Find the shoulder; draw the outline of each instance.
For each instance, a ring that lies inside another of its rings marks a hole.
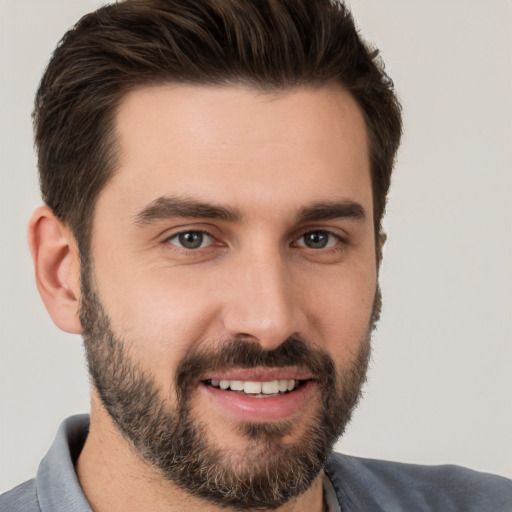
[[[359,458],[333,453],[326,465],[326,471],[334,486],[339,498],[353,504],[353,509],[361,508],[365,510],[389,510],[395,512],[408,510],[423,511],[437,510],[474,512],[479,511],[508,512],[512,511],[512,481],[506,478],[451,465],[429,466]]]
[[[24,483],[1,495],[0,496],[0,510],[3,512],[40,512],[39,503],[37,497],[35,478]]]

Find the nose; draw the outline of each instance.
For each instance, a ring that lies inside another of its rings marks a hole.
[[[292,335],[305,334],[307,319],[304,309],[301,304],[301,295],[297,276],[291,266],[277,249],[253,251],[249,254],[240,258],[230,277],[232,279],[228,297],[223,312],[223,323],[229,337],[252,340],[258,342],[263,349],[270,350],[275,349]]]

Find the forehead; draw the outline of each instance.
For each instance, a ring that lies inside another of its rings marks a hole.
[[[371,208],[371,187],[369,157],[366,129],[362,113],[349,93],[335,88],[297,89],[276,93],[266,93],[242,86],[214,86],[164,85],[138,89],[126,95],[117,111],[116,126],[119,148],[119,168],[104,192],[122,197],[126,206],[140,207],[163,195],[192,195],[200,199],[211,200],[213,195],[218,203],[239,203],[232,206],[272,203],[278,196],[299,209],[304,202],[337,199],[343,196],[366,203],[366,209]]]

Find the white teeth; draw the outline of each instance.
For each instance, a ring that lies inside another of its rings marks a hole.
[[[284,379],[264,382],[248,381],[241,381],[235,380],[231,381],[227,380],[221,380],[211,379],[210,384],[215,387],[218,387],[223,390],[230,389],[234,391],[242,391],[247,394],[255,394],[274,395],[279,393],[283,393],[287,391],[291,391],[295,388],[298,381],[291,379]]]
[[[242,381],[230,381],[230,389],[236,391],[240,391],[244,390],[244,382]]]
[[[244,393],[249,394],[260,394],[262,390],[262,383],[260,382],[246,381],[243,387]]]
[[[279,381],[275,380],[276,381],[268,382],[263,382],[261,387],[262,389],[262,393],[265,394],[275,394],[279,392]]]
[[[288,380],[284,379],[286,380],[280,380],[278,381],[279,389],[280,392],[284,392],[288,390]],[[295,385],[295,382],[294,383]]]

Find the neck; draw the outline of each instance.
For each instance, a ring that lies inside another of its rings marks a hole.
[[[202,499],[192,496],[186,491],[177,487],[166,479],[152,467],[142,460],[129,443],[118,431],[102,405],[93,398],[91,410],[91,420],[89,434],[76,465],[76,469],[79,481],[92,510],[96,512],[132,512],[149,509],[155,512],[175,512],[187,510],[187,512],[217,512],[230,509],[208,504]],[[321,512],[323,508],[323,491],[321,474],[319,474],[305,493],[291,500],[275,511],[279,512]]]

